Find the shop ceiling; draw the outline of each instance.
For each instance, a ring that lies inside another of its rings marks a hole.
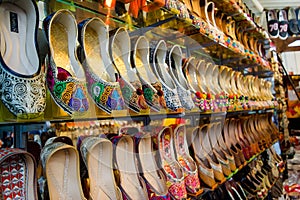
[[[300,0],[244,0],[244,1],[250,10],[257,16],[261,16],[263,9],[268,10],[277,9],[277,10],[286,8],[287,7],[293,7],[295,8],[300,7]],[[273,39],[273,41],[276,45],[277,49],[278,52],[293,51],[300,51],[300,46],[298,45],[294,47],[290,47],[289,45],[294,42],[296,41],[300,41],[300,36],[298,35],[299,36],[288,37],[288,39],[283,41],[277,38],[278,39]]]
[[[252,11],[253,12],[258,14],[262,12],[264,8],[265,9],[269,10],[272,9],[282,9],[287,7],[287,6],[291,7],[295,7],[295,8],[300,6],[300,0],[243,0]]]

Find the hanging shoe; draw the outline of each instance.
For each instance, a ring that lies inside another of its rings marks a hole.
[[[198,167],[199,176],[202,182],[200,183],[204,183],[208,188],[215,189],[218,185],[218,184],[215,179],[214,170],[211,165],[205,152],[202,146],[202,138],[201,133],[202,135],[201,129],[205,129],[207,125],[203,125],[202,127],[195,127],[192,131],[192,145],[194,152],[194,157]]]
[[[158,166],[155,158],[153,152],[152,142],[152,138],[150,134],[141,132],[134,136],[135,138],[135,142],[137,145],[137,161],[138,159],[140,173],[144,180],[147,186],[148,194],[150,200],[161,199],[170,199],[170,197],[168,193],[168,189],[166,183],[167,181],[165,176]]]
[[[34,157],[30,154],[20,149],[14,148],[10,149],[6,148],[2,148],[0,151],[0,195],[1,199],[28,199],[36,200],[38,199],[37,192],[36,167],[36,163]]]
[[[288,28],[289,24],[287,16],[286,10],[282,9],[283,10],[279,10],[278,14],[279,28],[279,38],[282,40],[286,40],[288,36]]]
[[[37,35],[39,19],[37,6],[35,1],[2,0],[0,7],[0,16],[1,20],[0,29],[0,77],[0,97],[2,102],[11,113],[21,118],[36,118],[42,114],[46,106],[46,96],[45,79],[41,69],[41,64],[39,60],[37,45]]]
[[[137,166],[136,159],[134,152],[134,143],[132,137],[129,135],[123,135],[123,131],[125,131],[121,129],[127,129],[124,127],[119,130],[119,136],[113,137],[112,141],[114,145],[114,159],[115,167],[118,171],[119,181],[119,187],[122,192],[123,198],[124,200],[135,199],[148,199],[148,195],[146,185],[143,179],[140,177]],[[138,132],[137,130],[133,132]]]
[[[278,38],[279,34],[279,26],[277,16],[275,10],[270,10],[265,14],[267,14],[267,18],[268,30],[269,33],[271,38]]]
[[[182,71],[182,59],[183,57],[181,48],[177,45],[174,45],[170,50],[168,53],[167,63],[169,68],[168,70],[170,74],[176,85],[179,98],[180,98],[181,104],[186,110],[191,110],[196,107],[195,106],[191,96],[196,94],[192,94],[185,78]]]
[[[174,147],[173,142],[172,129],[169,127],[163,127],[159,132],[157,137],[158,141],[159,154],[161,161],[162,168],[167,178],[167,184],[169,193],[172,199],[181,200],[187,199],[187,191],[185,185],[184,173],[178,162],[176,161]]]
[[[79,199],[86,200],[83,193],[80,180],[79,163],[79,158],[77,150],[74,147],[61,142],[53,142],[55,143],[50,143],[44,146],[41,153],[41,158],[44,170],[45,176],[47,180],[49,194],[51,199],[64,199],[68,200]]]
[[[185,182],[186,188],[188,193],[194,196],[197,196],[203,192],[203,190],[200,186],[200,182],[198,176],[198,171],[197,166],[195,162],[190,155],[189,152],[186,135],[186,129],[185,125],[182,124],[177,126],[174,130],[174,139],[176,158],[178,162],[183,170],[185,178]]]
[[[110,47],[111,57],[120,75],[119,81],[123,97],[126,104],[132,111],[137,112],[148,109],[149,108],[147,104],[143,94],[142,85],[138,77],[135,72],[132,68],[130,63],[130,59],[131,43],[129,35],[125,28],[119,28],[114,35],[111,42]]]
[[[165,109],[166,108],[166,104],[163,93],[161,83],[158,81],[150,67],[149,58],[149,43],[146,37],[144,36],[140,36],[135,42],[133,56],[132,54],[131,59],[133,64],[132,66],[134,70],[136,70],[138,76],[142,84],[143,91],[145,99],[147,103],[150,107],[152,109],[155,111],[160,111],[161,108]]]
[[[289,7],[287,12],[288,14],[288,19],[289,27],[288,31],[289,29],[289,33],[292,37],[292,35],[297,34],[299,33],[298,24],[296,13],[294,8],[293,7]]]
[[[122,196],[121,192],[116,185],[115,178],[113,172],[113,167],[112,163],[113,157],[113,150],[112,143],[108,140],[103,138],[95,137],[86,137],[82,142],[80,148],[81,153],[83,157],[83,160],[88,169],[90,190],[90,198],[93,200],[108,199],[106,200],[112,199],[121,200]]]
[[[181,112],[185,111],[184,110],[182,106],[177,92],[177,88],[175,84],[167,70],[168,67],[166,63],[167,49],[166,43],[164,40],[160,40],[157,44],[152,43],[150,46],[151,51],[150,52],[150,63],[152,63],[152,69],[154,72],[159,81],[162,85],[163,92],[167,107],[169,109],[172,111]]]
[[[82,64],[84,68],[87,81],[88,92],[96,105],[102,110],[109,114],[114,110],[120,110],[124,109],[124,103],[119,84],[116,78],[116,72],[110,59],[108,52],[109,37],[107,28],[103,21],[99,18],[94,17],[83,21],[78,25],[79,29],[79,38],[82,49],[82,54],[84,55],[82,59]]]
[[[56,12],[44,19],[44,29],[49,43],[50,51],[46,58],[46,79],[47,85],[53,99],[56,103],[59,106],[66,112],[71,115],[83,115],[88,111],[89,105],[87,97],[86,82],[84,71],[75,54],[76,50],[77,32],[77,27],[76,20],[73,14],[68,10],[63,9]]]

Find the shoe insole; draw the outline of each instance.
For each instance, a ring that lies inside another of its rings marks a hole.
[[[139,178],[138,177],[138,172],[136,167],[134,150],[133,146],[133,142],[132,139],[128,138],[121,138],[117,145],[116,150],[116,160],[121,179],[121,185],[123,189],[128,195],[130,197],[134,199],[147,199],[147,197],[145,193],[144,188],[141,187]]]
[[[198,69],[200,76],[200,82],[197,83],[200,83],[200,88],[204,89],[203,90],[203,92],[208,93],[209,91],[206,83],[206,79],[205,75],[206,71],[206,62],[204,60],[200,60],[198,65]]]
[[[35,23],[28,21],[28,15],[20,8],[13,4],[9,3],[2,3],[0,6],[0,28],[1,32],[0,36],[1,48],[1,53],[4,61],[9,68],[15,72],[24,75],[32,75],[37,72],[39,67],[38,62],[38,56],[33,45],[31,49],[27,46],[31,44],[28,34],[32,32],[26,29],[31,28],[26,25],[29,23]],[[32,50],[29,52],[27,51]]]
[[[151,137],[147,137],[149,138],[144,138],[140,140],[139,147],[139,157],[143,175],[147,181],[148,181],[151,186],[157,193],[162,194],[166,193],[167,190],[166,185],[163,178],[158,173],[158,165],[157,167],[156,161],[152,152],[152,148]]]
[[[74,44],[75,42],[71,40],[76,38],[72,38],[69,35],[68,31],[64,25],[58,22],[54,21],[51,25],[50,32],[50,46],[52,47],[51,52],[55,63],[57,67],[61,67],[67,71],[73,76],[78,78],[81,79],[85,77],[84,72],[78,61],[76,60],[75,55],[75,49],[70,49],[70,47],[69,43],[73,42]]]
[[[168,66],[167,65],[166,63],[162,61],[158,61],[157,66],[159,68],[158,70],[160,77],[162,80],[169,88],[174,89],[176,88],[174,83],[171,77],[166,70]]]
[[[108,74],[105,66],[103,61],[101,49],[101,43],[100,39],[101,39],[97,34],[95,30],[89,26],[87,26],[85,33],[84,39],[86,58],[88,65],[92,68],[93,72],[106,81],[113,81]]]
[[[90,182],[94,181],[93,182],[97,185],[94,185],[96,188],[91,188],[91,193],[92,195],[96,195],[98,197],[97,198],[93,200],[101,200],[99,199],[104,200],[117,199],[117,197],[115,187],[116,187],[114,178],[112,170],[112,147],[110,143],[108,142],[101,142],[98,144],[89,152],[88,167]],[[94,189],[98,192],[92,192],[93,189]]]
[[[137,52],[135,59],[135,66],[142,79],[149,83],[156,83],[157,81],[153,73],[150,68],[150,66],[147,66],[147,62],[144,60],[143,60],[142,56],[138,53]]]
[[[77,167],[78,162],[76,157],[75,150],[67,149],[62,149],[64,150],[59,150],[51,155],[46,164],[46,170],[48,187],[49,189],[50,199],[59,199],[72,200],[77,199],[77,200],[81,199],[85,200],[82,192],[80,180],[78,176],[79,175],[78,166]]]

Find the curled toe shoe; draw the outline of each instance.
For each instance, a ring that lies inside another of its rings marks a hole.
[[[79,38],[83,51],[83,55],[82,62],[84,68],[87,81],[88,92],[96,105],[102,110],[109,114],[114,110],[120,110],[124,109],[124,103],[119,84],[116,78],[116,72],[110,59],[108,52],[109,37],[107,28],[103,21],[99,18],[95,17],[90,19],[85,20],[79,24],[79,34],[81,35]]]
[[[66,112],[71,115],[82,115],[88,111],[89,107],[87,96],[86,82],[85,78],[84,71],[75,54],[76,50],[77,32],[77,26],[75,18],[71,12],[63,9],[56,12],[48,16],[44,21],[44,30],[46,34],[50,49],[48,56],[46,56],[46,82],[51,95],[56,103]]]
[[[0,27],[0,97],[2,102],[11,113],[21,118],[35,118],[42,114],[46,105],[46,93],[45,80],[41,70],[41,66],[38,55],[37,42],[38,20],[38,12],[36,2],[32,0],[32,1],[3,0],[0,4],[0,16],[1,20]]]

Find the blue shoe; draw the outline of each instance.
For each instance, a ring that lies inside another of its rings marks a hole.
[[[79,24],[79,41],[83,49],[82,53],[83,55],[82,64],[84,68],[87,81],[88,91],[95,104],[102,110],[111,115],[112,110],[124,110],[124,103],[119,83],[118,83],[115,75],[117,73],[114,68],[111,60],[109,56],[108,51],[109,37],[107,28],[103,21],[99,18],[94,17],[90,19],[85,20]]]
[[[0,4],[0,19],[1,17],[0,29],[0,97],[3,104],[7,107],[10,112],[19,117],[30,118],[34,118],[40,116],[44,111],[46,104],[46,93],[45,80],[41,70],[41,64],[39,61],[37,42],[37,35],[39,19],[37,7],[35,1],[2,0]]]
[[[62,9],[48,16],[44,21],[44,29],[49,43],[50,51],[46,58],[46,78],[47,86],[52,97],[58,106],[59,106],[66,112],[71,115],[83,115],[88,111],[89,107],[84,70],[83,69],[75,54],[76,50],[77,32],[77,25],[76,20],[72,13],[68,10]]]

